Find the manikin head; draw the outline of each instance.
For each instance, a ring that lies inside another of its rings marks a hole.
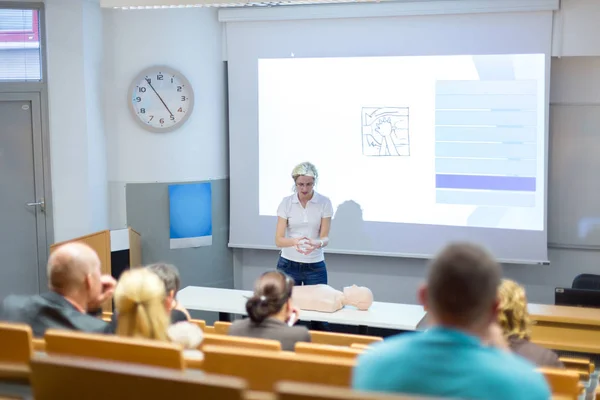
[[[318,176],[318,172],[315,166],[309,162],[303,162],[294,167],[292,172],[292,176],[295,185],[294,189],[298,194],[299,200],[308,200],[312,197],[315,185],[317,184]]]
[[[77,305],[81,310],[86,311],[91,303],[101,294],[102,290],[100,260],[96,252],[90,247],[82,243],[72,242],[63,245],[59,247],[50,255],[47,266],[47,271],[50,289],[66,298]]]
[[[491,324],[496,321],[498,312],[498,289],[501,278],[501,267],[482,247],[468,243],[454,243],[444,248],[431,263],[426,284],[419,289],[419,300],[427,311],[430,323],[468,332],[478,336],[485,336]]]
[[[373,295],[371,290],[367,288],[362,286],[353,285],[348,287],[344,287],[343,291],[344,297],[344,304],[346,304],[354,306],[360,310],[368,310],[373,302]]]

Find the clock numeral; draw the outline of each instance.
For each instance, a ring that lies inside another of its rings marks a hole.
[[[149,122],[153,120],[154,116],[152,115],[150,115],[150,117]]]
[[[162,74],[158,74],[157,76],[157,80],[163,80],[163,75]]]
[[[174,121],[175,119],[174,115],[171,115],[170,118],[171,121]]]
[[[146,88],[144,87],[139,87],[139,92],[143,93],[146,92]]]
[[[182,86],[177,86],[177,92],[182,92]]]
[[[183,112],[183,110],[181,106],[177,111],[177,112],[181,112],[179,113]]]
[[[159,121],[159,122],[161,125],[164,124],[164,118],[161,118]]]
[[[135,100],[137,102],[141,102],[142,98],[141,100],[141,97],[136,97]]]
[[[172,84],[173,82],[174,84],[174,79],[172,76],[170,80]]]
[[[186,101],[187,100],[186,96],[181,96],[181,101]]]
[[[140,111],[140,113],[145,114],[146,112],[145,108],[141,108]]]

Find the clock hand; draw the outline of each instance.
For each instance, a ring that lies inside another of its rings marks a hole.
[[[171,116],[172,117],[174,117],[172,113],[161,97],[153,87],[149,78],[145,78],[148,84],[154,92],[158,97],[167,110]]]

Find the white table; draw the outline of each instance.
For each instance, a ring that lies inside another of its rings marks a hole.
[[[368,311],[361,311],[351,306],[347,306],[333,313],[329,313],[301,310],[300,319],[306,321],[319,321],[347,325],[358,326],[363,328],[370,327],[413,331],[418,329],[426,314],[422,306],[392,303],[374,302]],[[177,298],[180,304],[188,309],[220,313],[220,318],[224,318],[223,314],[235,314],[246,315],[245,305],[248,297],[252,296],[252,291],[189,286],[178,292]]]

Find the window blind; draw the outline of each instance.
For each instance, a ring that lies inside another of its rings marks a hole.
[[[38,81],[42,80],[41,65],[39,11],[32,9],[4,9],[0,8],[0,80],[9,81]]]

